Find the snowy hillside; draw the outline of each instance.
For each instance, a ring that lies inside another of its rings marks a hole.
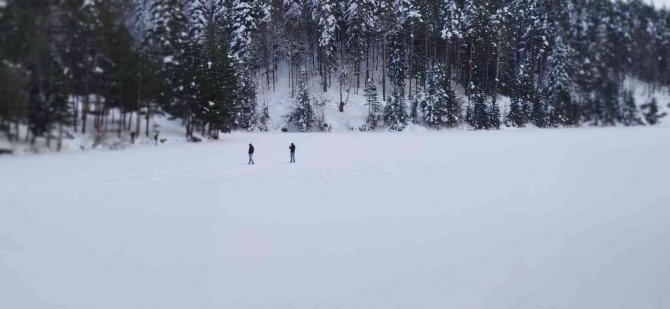
[[[331,89],[324,93],[319,85],[320,81],[318,76],[310,78],[308,88],[311,96],[315,102],[325,102],[324,114],[326,123],[330,126],[333,132],[359,131],[359,128],[365,124],[368,113],[368,108],[362,88],[357,95],[353,89],[343,89],[343,100],[346,104],[343,112],[339,111],[340,94],[338,89]],[[261,86],[257,94],[259,106],[268,105],[270,114],[269,130],[278,132],[287,125],[288,116],[296,106],[295,98],[291,98],[291,93],[287,80],[281,80],[275,89]],[[626,90],[632,91],[638,107],[649,102],[653,98],[657,99],[659,109],[661,113],[665,112],[670,114],[670,89],[663,87],[651,88],[648,84],[629,77],[624,84]],[[410,124],[406,130],[414,132],[432,131],[424,122],[417,124]],[[499,96],[497,100],[503,113],[506,114],[509,110],[510,99],[504,96]],[[463,88],[455,86],[456,94],[466,108],[468,101]],[[670,125],[670,118],[663,118],[659,124],[664,126]],[[457,128],[450,131],[460,131],[465,128]],[[377,89],[381,89],[381,84],[376,82]],[[500,129],[510,129],[504,126]],[[531,123],[527,127],[534,127]],[[381,93],[378,98],[381,102]]]
[[[0,308],[202,309],[207,308],[382,308],[657,309],[670,307],[670,224],[670,191],[667,187],[670,128],[656,127],[539,130],[535,129],[476,132],[380,133],[230,134],[225,143],[179,144],[131,149],[121,152],[100,152],[2,158],[0,167]],[[256,166],[245,165],[247,143],[256,145]],[[288,143],[296,143],[298,164],[288,165]]]
[[[149,137],[144,136],[146,123],[142,118],[141,127],[142,133],[135,144],[131,144],[129,133],[124,132],[120,138],[115,135],[113,124],[110,131],[101,141],[97,141],[92,134],[73,133],[70,127],[67,131],[62,151],[68,152],[75,151],[107,150],[111,149],[115,150],[135,147],[154,146],[153,134],[159,131],[159,144],[165,144],[186,143],[185,130],[180,120],[171,118],[167,115],[157,115],[152,117],[149,127]],[[353,90],[343,91],[343,99],[346,103],[343,113],[339,111],[340,93],[332,90],[324,93],[318,85],[319,81],[318,77],[312,77],[309,83],[310,96],[317,102],[325,102],[323,113],[326,122],[330,128],[329,132],[360,132],[359,128],[365,124],[368,113],[368,107],[362,89],[357,95]],[[258,92],[258,106],[268,106],[269,116],[268,128],[270,132],[281,132],[282,128],[286,127],[288,116],[296,106],[295,99],[291,97],[291,93],[286,80],[281,80],[275,90],[260,86]],[[627,89],[632,89],[638,106],[648,103],[652,98],[656,98],[660,112],[670,113],[670,92],[667,87],[653,89],[647,84],[630,78],[624,83]],[[25,141],[18,143],[9,143],[5,135],[0,135],[0,149],[12,149],[14,154],[38,153],[55,151],[55,145],[50,150],[45,148],[41,139],[37,146],[33,147]],[[423,123],[409,125],[405,130],[411,132],[422,132],[435,131]],[[509,98],[501,96],[497,99],[503,112],[509,111]],[[467,106],[467,99],[462,88],[456,86],[456,95]],[[666,117],[662,119],[658,127],[670,127],[670,118]],[[463,127],[454,129],[443,130],[456,133],[467,129]],[[19,136],[24,136],[26,127],[22,125]],[[214,141],[196,134],[203,142]],[[519,130],[503,126],[501,130]],[[89,127],[93,127],[93,120],[89,119],[88,123]],[[246,133],[246,130],[239,130],[235,133]],[[222,140],[227,140],[229,136],[223,135]],[[530,123],[529,128],[533,129]]]
[[[362,87],[356,94],[356,89],[343,87],[342,94],[342,102],[345,102],[344,111],[339,112],[340,92],[337,87],[333,87],[324,93],[320,85],[320,78],[317,76],[311,76],[308,83],[308,90],[310,95],[314,102],[325,103],[323,110],[325,121],[329,126],[331,132],[337,132],[358,131],[366,122],[368,115],[368,108],[364,94],[364,90]],[[292,112],[296,105],[296,99],[291,96],[291,92],[288,80],[282,78],[278,83],[276,89],[261,85],[257,93],[258,106],[268,105],[269,109],[270,118],[269,125],[269,131],[281,131],[282,128],[287,126],[288,115]],[[410,125],[408,131],[425,130],[422,126]],[[381,90],[381,83],[375,82],[376,86]],[[382,96],[380,92],[378,100],[382,101]],[[283,76],[286,74],[280,73],[279,76]]]

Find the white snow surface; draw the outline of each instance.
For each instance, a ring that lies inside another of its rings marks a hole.
[[[475,132],[280,134],[228,134],[219,142],[138,147],[119,152],[76,152],[2,158],[0,166],[0,308],[180,308],[490,308],[651,309],[670,308],[670,193],[666,180],[670,172],[670,127],[537,130],[533,129]],[[248,142],[256,146],[255,166],[246,165]],[[297,145],[297,164],[288,164],[288,143]]]

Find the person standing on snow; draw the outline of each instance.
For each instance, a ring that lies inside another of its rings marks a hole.
[[[249,160],[248,164],[251,165],[255,165],[255,162],[253,160],[253,155],[255,150],[253,145],[250,142],[249,147],[248,153],[249,157]]]
[[[290,163],[295,163],[295,151],[296,147],[292,142],[289,147],[290,151]]]

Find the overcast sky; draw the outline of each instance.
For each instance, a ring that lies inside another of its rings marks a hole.
[[[657,7],[662,8],[662,7],[669,8],[670,8],[670,0],[646,0],[646,2],[650,2],[654,3]]]

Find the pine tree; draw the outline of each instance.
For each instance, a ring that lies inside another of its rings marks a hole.
[[[235,29],[233,42],[237,47],[233,48],[235,57],[238,61],[237,70],[240,77],[240,87],[238,95],[238,109],[236,121],[237,125],[248,130],[253,130],[256,123],[256,113],[257,105],[256,94],[257,82],[254,75],[258,54],[249,49],[253,47],[251,37],[255,36],[258,24],[262,22],[267,14],[258,0],[254,2],[252,8],[248,3],[242,4],[244,0],[240,0],[239,5],[235,11],[237,15],[235,25],[244,24],[241,20],[243,17],[247,24],[242,27],[232,27]],[[250,8],[254,10],[249,12]],[[243,37],[246,41],[242,41]]]
[[[149,7],[150,17],[150,26],[147,32],[148,44],[155,56],[155,60],[166,80],[162,98],[167,110],[177,116],[188,117],[188,108],[185,103],[187,94],[185,92],[188,86],[188,77],[184,74],[190,74],[186,68],[189,60],[187,56],[190,41],[188,19],[185,13],[189,11],[181,0],[154,0]]]
[[[446,108],[445,123],[446,127],[451,128],[458,127],[461,123],[463,117],[462,114],[462,103],[460,99],[456,95],[454,90],[449,82],[445,82],[446,92]]]
[[[27,93],[25,92],[26,86],[26,72],[22,68],[9,64],[2,60],[0,56],[0,83],[0,112],[0,132],[4,131],[10,142],[19,138],[19,123],[26,117],[27,109]]]
[[[402,43],[401,28],[397,26],[388,33],[386,39],[387,43],[388,65],[388,76],[390,81],[394,88],[394,92],[398,92],[399,95],[403,96],[405,95],[406,67],[406,61],[404,47]]]
[[[534,91],[530,101],[531,103],[531,118],[533,125],[539,128],[543,128],[547,127],[547,115],[546,106],[541,99],[537,97]]]
[[[213,32],[206,36],[204,56],[205,61],[201,61],[200,86],[198,90],[201,98],[199,101],[203,105],[204,115],[204,119],[210,126],[210,134],[216,135],[219,131],[227,132],[231,130],[235,119],[235,112],[238,100],[240,90],[237,72],[235,71],[233,61],[228,54],[228,47],[225,40],[218,39]]]
[[[412,123],[417,124],[420,122],[419,109],[420,102],[422,101],[421,95],[420,93],[415,96],[410,95],[408,96],[408,100],[410,103],[410,111],[409,116]]]
[[[448,112],[447,107],[449,98],[444,88],[445,82],[445,75],[442,69],[435,66],[428,74],[425,90],[425,94],[421,104],[421,109],[424,122],[434,128],[439,129],[447,123],[447,116]]]
[[[386,36],[386,46],[388,58],[388,76],[390,81],[393,86],[393,93],[387,100],[384,110],[384,120],[391,130],[401,131],[407,125],[408,119],[407,107],[405,100],[406,61],[404,49],[402,42],[402,29],[401,25],[402,19],[394,16],[390,22],[390,29]],[[407,11],[400,11],[402,13]]]
[[[642,120],[640,119],[637,106],[632,91],[624,91],[620,106],[620,116],[619,121],[626,126],[632,126],[639,125],[643,124]]]
[[[386,105],[384,109],[384,122],[388,125],[391,130],[398,131],[402,131],[408,123],[408,117],[407,108],[404,96],[401,92],[399,88],[395,88],[392,94],[387,100]]]
[[[377,128],[380,119],[381,105],[378,99],[377,89],[372,80],[369,78],[366,82],[365,94],[366,100],[366,104],[368,107],[368,116],[366,121],[367,125],[371,130]]]
[[[480,87],[475,87],[471,92],[471,99],[473,103],[472,108],[472,112],[470,120],[470,125],[477,130],[486,129],[491,128],[489,110],[486,103],[486,96],[483,91]]]
[[[253,130],[256,123],[256,109],[257,105],[256,98],[256,84],[252,77],[250,78],[251,73],[242,72],[242,78],[240,78],[240,88],[237,97],[238,110],[236,120],[236,124],[241,127],[248,130]]]
[[[655,125],[659,123],[661,119],[667,115],[665,112],[661,113],[659,111],[657,100],[654,96],[650,102],[645,104],[641,105],[641,108],[647,124],[651,125]]]
[[[255,14],[253,6],[253,0],[233,0],[232,17],[233,21],[232,28],[232,40],[230,46],[230,54],[241,62],[245,62],[249,60],[249,48],[252,44],[252,35],[258,28],[257,16]]]
[[[497,103],[492,101],[489,106],[488,114],[489,118],[488,123],[488,129],[499,129],[501,125],[501,116],[500,109]]]
[[[548,72],[548,76],[543,95],[544,103],[548,108],[548,125],[552,126],[563,125],[572,125],[576,124],[578,120],[575,111],[575,106],[572,102],[572,82],[569,71],[572,66],[572,62],[570,58],[571,51],[568,46],[564,43],[563,37],[560,33],[555,36],[554,45],[547,59]],[[560,27],[555,24],[555,28]]]
[[[441,38],[448,39],[461,38],[462,34],[461,32],[462,28],[460,24],[461,20],[461,12],[456,0],[442,0],[442,3],[440,15],[444,23],[441,34]]]
[[[509,126],[521,127],[525,127],[526,121],[522,109],[521,102],[517,96],[512,96],[510,99],[510,105],[508,114],[505,117],[505,124]]]
[[[265,104],[262,109],[261,115],[259,119],[259,130],[262,132],[266,132],[269,130],[268,126],[268,122],[270,119],[269,111],[269,107]]]
[[[328,89],[328,77],[330,76],[330,72],[335,62],[336,50],[336,35],[337,21],[335,15],[335,3],[331,0],[319,0],[317,4],[317,12],[319,36],[318,42],[320,59],[323,91],[326,92]]]
[[[298,125],[298,126],[302,132],[306,132],[311,130],[314,124],[314,112],[309,95],[307,87],[307,77],[306,70],[303,68],[301,71],[301,75],[298,86],[298,94],[296,100],[296,105],[293,112],[291,116],[291,121]]]
[[[524,127],[529,121],[531,117],[531,107],[535,97],[533,83],[530,76],[523,66],[522,66],[515,77],[513,77],[510,87],[512,92],[510,95],[510,109],[507,115],[505,117],[506,124],[518,127]]]

